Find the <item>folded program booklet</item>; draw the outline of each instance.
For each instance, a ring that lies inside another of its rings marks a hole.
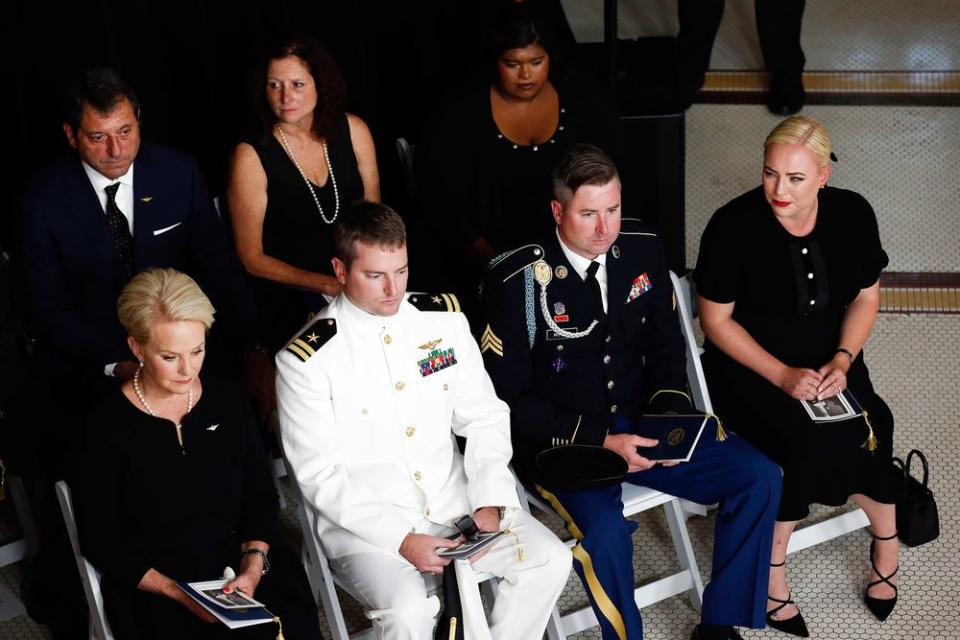
[[[847,420],[861,415],[863,411],[859,404],[849,389],[845,389],[840,394],[818,400],[799,400],[813,422],[830,422]]]
[[[717,419],[714,415],[696,414],[653,414],[643,416],[633,424],[632,432],[643,437],[657,439],[659,443],[653,447],[638,447],[638,453],[647,459],[660,462],[684,462],[689,461],[706,426],[710,423],[715,423]]]
[[[491,532],[479,533],[473,538],[462,543],[458,546],[453,548],[441,548],[437,550],[437,555],[441,557],[455,559],[466,559],[476,554],[494,544],[506,531]]]
[[[274,621],[274,615],[265,608],[263,604],[236,590],[228,594],[223,593],[223,588],[229,581],[222,579],[197,582],[177,582],[180,588],[229,628],[233,629],[246,627]]]

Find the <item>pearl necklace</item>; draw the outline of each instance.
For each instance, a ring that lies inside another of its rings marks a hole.
[[[156,417],[158,416],[148,403],[145,398],[139,383],[140,373],[142,366],[135,373],[133,379],[133,388],[137,397],[149,415]],[[192,384],[187,393],[187,409],[186,413],[190,413],[193,407],[193,401]],[[178,439],[180,439],[180,433],[182,426],[180,422],[174,423],[178,433]]]
[[[300,174],[307,186],[323,221],[327,224],[332,224],[338,216],[340,203],[336,180],[330,159],[327,145],[325,141],[321,142],[324,156],[328,169],[329,178],[333,188],[335,203],[335,209],[333,217],[329,219],[326,216],[313,187],[294,155],[289,145],[285,135],[281,128],[277,125],[276,129],[279,134],[281,142],[287,154]]]

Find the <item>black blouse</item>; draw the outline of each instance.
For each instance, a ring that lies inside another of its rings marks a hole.
[[[514,144],[498,130],[492,115],[488,86],[473,91],[449,103],[431,118],[417,147],[415,154],[419,203],[433,230],[444,237],[444,244],[458,250],[469,245],[482,235],[499,252],[539,239],[554,226],[549,204],[552,197],[551,170],[561,155],[571,144],[585,142],[602,148],[616,159],[618,155],[617,116],[603,96],[586,81],[555,81],[561,111],[558,125],[550,139],[539,145]]]
[[[173,422],[143,413],[117,389],[90,417],[85,460],[86,470],[80,530],[85,555],[112,583],[135,587],[150,567],[176,580],[216,579],[227,564],[236,567],[239,561],[240,543],[251,540],[275,541],[279,528],[277,499],[263,447],[245,396],[239,388],[204,375],[203,394],[182,423],[183,449],[179,444]]]
[[[764,349],[791,366],[819,367],[830,358],[836,348],[844,312],[860,291],[873,285],[889,259],[881,246],[875,212],[863,197],[852,191],[830,187],[820,190],[816,226],[807,236],[792,236],[777,220],[764,196],[761,186],[736,198],[716,212],[704,230],[694,277],[699,294],[710,300],[721,303],[735,302],[733,316]]]

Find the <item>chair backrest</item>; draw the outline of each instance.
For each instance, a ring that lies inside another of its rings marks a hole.
[[[400,137],[395,140],[395,145],[399,160],[405,190],[408,201],[411,205],[416,202],[416,187],[414,173],[414,161],[413,157],[414,151],[413,147],[406,138]]]
[[[680,278],[671,270],[670,276],[675,291],[681,326],[687,349],[687,375],[693,398],[694,405],[700,410],[709,413],[714,413],[700,358],[701,350],[697,342],[693,327],[693,288],[688,276]]]
[[[66,482],[61,480],[56,483],[55,488],[78,569],[89,609],[90,623],[90,635],[97,640],[113,640],[113,636],[104,612],[100,585],[100,575],[90,562],[83,556],[80,548],[70,489]]]

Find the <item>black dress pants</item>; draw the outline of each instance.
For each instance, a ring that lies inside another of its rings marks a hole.
[[[805,60],[801,45],[801,24],[806,0],[755,0],[756,23],[762,53],[767,70],[776,79],[799,76],[803,71]],[[724,11],[724,0],[678,0],[678,13],[680,28],[677,38],[679,51],[679,69],[682,87],[695,90],[702,86],[703,75],[709,67],[711,53]]]

